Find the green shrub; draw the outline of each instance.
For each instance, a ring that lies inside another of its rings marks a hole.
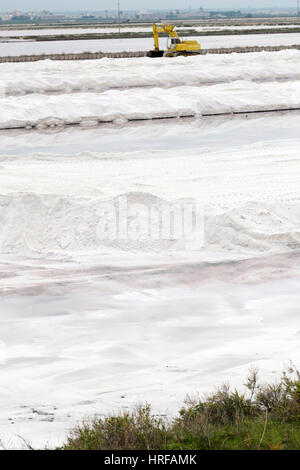
[[[164,420],[156,417],[152,415],[150,405],[144,407],[140,407],[136,411],[129,413],[124,413],[118,416],[111,416],[103,418],[95,418],[91,421],[78,426],[71,434],[65,447],[73,449],[82,449],[89,450],[93,449],[102,450],[134,449],[141,450],[145,449],[150,450],[158,448],[163,448],[166,444],[166,440],[168,435],[168,431]]]
[[[267,450],[300,449],[300,373],[294,366],[290,366],[283,374],[279,383],[273,384],[260,384],[257,370],[251,370],[247,378],[245,393],[240,393],[236,390],[232,391],[228,385],[222,387],[212,394],[202,399],[195,399],[187,398],[185,405],[179,412],[179,416],[171,421],[153,415],[148,404],[131,412],[125,412],[119,415],[93,419],[78,426],[72,432],[63,448],[69,450],[185,450],[189,449],[208,450],[240,450],[263,449]]]

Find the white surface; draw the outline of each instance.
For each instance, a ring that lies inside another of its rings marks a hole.
[[[127,90],[110,90],[99,94],[95,93],[78,93],[73,95],[71,101],[68,94],[56,96],[40,95],[36,94],[17,97],[2,98],[0,102],[0,129],[40,126],[47,127],[72,124],[93,125],[99,122],[124,122],[128,120],[142,120],[159,118],[210,115],[237,112],[244,112],[287,109],[291,108],[300,109],[300,82],[296,81],[277,83],[257,83],[242,81],[237,81],[230,83],[199,87],[176,87],[164,89],[160,88],[134,88]]]
[[[75,40],[61,41],[39,42],[32,42],[0,43],[0,56],[15,56],[22,55],[68,53],[93,52],[147,51],[153,48],[153,38],[137,38],[135,39],[115,39],[93,40]],[[229,48],[247,46],[279,46],[300,44],[300,33],[285,33],[281,34],[240,35],[232,36],[212,36],[192,37],[191,39],[199,41],[203,49],[224,47]],[[166,48],[166,39],[161,38],[161,49]]]
[[[192,120],[131,123],[104,126],[92,129],[70,128],[56,133],[50,130],[0,131],[0,340],[5,343],[1,352],[5,360],[0,366],[0,440],[8,447],[21,447],[20,436],[37,446],[58,444],[77,420],[85,416],[119,410],[146,401],[152,403],[155,411],[172,415],[178,411],[186,394],[209,391],[225,380],[240,387],[250,366],[259,366],[264,380],[274,379],[291,360],[299,365],[300,202],[299,135],[300,113],[286,114]],[[193,110],[239,109],[246,106],[277,106],[300,102],[298,81],[258,83],[241,81],[209,86],[176,86],[108,90],[101,93],[68,93],[51,96],[40,94],[0,98],[0,122],[35,122],[48,116],[70,121],[93,115],[127,116]],[[138,243],[131,240],[103,241],[96,237],[100,206],[121,194],[126,195],[130,204],[193,202],[205,209],[205,237],[203,246],[183,242],[146,239]],[[11,69],[10,88],[24,93],[16,69],[4,66],[5,77]],[[73,66],[61,68],[61,80],[64,84],[74,77]],[[162,67],[167,82],[169,75],[162,60],[148,67]],[[146,65],[138,74],[141,80],[150,75]],[[23,64],[19,69],[29,76],[34,69]],[[126,61],[115,66],[125,77]],[[172,67],[181,67],[182,59],[172,61]],[[37,77],[42,76],[42,70],[37,63]],[[253,60],[259,74],[263,67]],[[240,56],[240,68],[245,66],[244,57]],[[280,53],[277,60],[288,60]],[[33,86],[39,88],[38,77]]]
[[[224,152],[188,151],[175,152],[137,152],[126,154],[37,155],[1,156],[1,169],[1,340],[5,342],[8,361],[0,368],[2,378],[0,435],[5,446],[20,446],[20,435],[36,446],[58,443],[79,417],[116,410],[148,400],[157,412],[175,414],[186,393],[205,392],[225,380],[240,386],[249,367],[257,366],[262,370],[264,379],[277,375],[289,360],[299,361],[298,315],[299,291],[299,257],[288,255],[299,247],[299,173],[297,161],[298,142],[286,141],[273,147],[270,142]],[[135,201],[146,203],[148,197],[155,195],[167,199],[189,197],[207,204],[207,240],[204,252],[183,252],[148,244],[147,251],[122,245],[112,247],[95,242],[95,210],[101,201],[118,193],[137,191]],[[249,261],[231,262],[246,257]]]
[[[0,129],[10,128],[75,124],[87,125],[92,123],[170,117],[205,115],[235,112],[247,112],[300,107],[300,51],[282,51],[277,53],[235,54],[220,56],[204,56],[194,58],[158,59],[108,59],[84,62],[42,62],[26,64],[3,64],[2,98],[0,100]],[[69,94],[75,91],[79,93],[73,93],[71,100]]]
[[[60,132],[55,129],[28,130],[24,129],[1,131],[1,141],[0,154],[9,155],[18,155],[26,153],[46,153],[65,155],[84,152],[121,153],[125,147],[127,152],[160,150],[165,151],[172,149],[182,150],[198,149],[205,150],[222,150],[226,147],[237,148],[242,145],[248,146],[259,141],[275,143],[287,140],[292,140],[298,137],[300,111],[290,112],[263,113],[247,115],[219,116],[207,117],[200,119],[189,118],[181,119],[130,122],[124,125],[116,124],[104,124],[94,127],[73,127],[63,128]]]
[[[174,415],[178,411],[187,392],[191,395],[211,391],[214,386],[225,381],[240,387],[250,366],[260,367],[263,380],[275,380],[290,360],[299,365],[299,258],[269,258],[239,264],[223,263],[206,268],[193,257],[162,259],[157,256],[120,256],[114,257],[105,255],[80,264],[42,263],[32,260],[10,262],[3,256],[1,288],[1,338],[6,341],[8,361],[1,369],[1,409],[0,430],[1,440],[7,447],[22,446],[20,435],[36,447],[60,443],[74,423],[82,417],[113,411],[147,401],[153,405],[154,411]]]
[[[176,86],[195,86],[242,80],[269,81],[278,80],[300,80],[300,51],[294,50],[276,52],[265,52],[246,54],[210,55],[191,58],[182,57],[170,60],[164,58],[155,60],[146,58],[132,59],[105,59],[86,61],[42,61],[30,63],[9,63],[1,65],[1,86],[0,91],[6,95],[23,95],[29,93],[58,93],[85,92],[89,91],[101,92],[112,89],[151,87],[168,88]]]
[[[263,25],[261,24],[257,25],[253,24],[251,25],[230,25],[216,26],[199,26],[191,27],[191,28],[196,30],[197,31],[225,31],[223,30],[230,31],[234,31],[255,30],[263,30],[268,29],[266,30],[289,29],[289,28],[294,29],[299,28],[299,24],[272,25]]]
[[[150,205],[154,195],[154,203],[173,201],[188,198],[207,207],[205,251],[231,251],[244,254],[279,253],[292,250],[299,241],[300,213],[298,200],[300,195],[299,180],[300,171],[297,159],[300,140],[289,144],[285,141],[276,143],[276,147],[271,147],[269,143],[219,151],[190,149],[188,163],[184,150],[130,152],[109,154],[100,152],[65,155],[38,154],[1,157],[1,170],[0,181],[2,198],[0,199],[1,219],[0,243],[2,253],[33,254],[57,253],[62,256],[68,253],[75,255],[82,252],[105,251],[111,247],[111,242],[97,238],[96,233],[98,221],[97,212],[103,200],[111,202],[121,194],[128,196],[135,203]],[[161,249],[155,241],[148,240],[146,249],[142,244],[142,251],[153,251]],[[164,242],[165,251],[179,250],[178,244]],[[113,249],[128,249],[121,240],[119,244],[114,244]],[[18,188],[18,194],[12,195],[13,187]],[[225,193],[230,180],[230,193]],[[186,244],[182,243],[180,250],[186,249]],[[18,220],[18,225],[12,224],[11,220]],[[196,245],[197,250],[203,249],[201,245]],[[136,245],[133,251],[141,251]],[[33,209],[37,217],[32,216]],[[162,172],[163,167],[169,170]]]
[[[85,27],[71,28],[73,27],[65,28],[66,27],[60,28],[38,29],[24,29],[14,30],[12,29],[8,30],[0,29],[0,37],[14,37],[18,36],[22,37],[31,36],[42,36],[61,35],[92,34],[97,33],[101,34],[118,33],[120,28],[117,26],[115,27]],[[121,33],[136,32],[147,32],[152,31],[152,26],[140,26],[136,27],[121,27]]]

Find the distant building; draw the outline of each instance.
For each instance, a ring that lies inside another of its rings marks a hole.
[[[210,13],[205,11],[204,10],[201,6],[200,9],[194,13],[193,14],[194,17],[199,18],[208,18],[210,15]]]
[[[210,13],[211,12],[205,11],[201,6],[200,9],[195,11],[193,10],[191,10],[188,12],[181,14],[181,17],[184,18],[203,19],[209,18],[211,16]]]
[[[13,11],[11,15],[13,16],[11,17],[15,17],[26,16],[28,15],[24,15],[22,12],[18,11]]]
[[[53,21],[60,20],[65,18],[65,16],[61,15],[56,15],[49,11],[41,11],[41,12],[36,14],[36,19],[44,21]]]
[[[1,21],[11,21],[11,20],[13,16],[12,14],[4,14],[6,15],[1,15]]]

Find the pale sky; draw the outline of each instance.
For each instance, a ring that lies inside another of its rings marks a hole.
[[[261,7],[280,7],[284,8],[291,7],[296,7],[297,0],[120,0],[121,4],[121,9],[125,10],[146,8],[151,9],[187,8],[191,6],[194,8],[201,6],[208,9],[221,8],[236,8]],[[7,11],[16,10],[27,11],[32,10],[39,11],[45,9],[54,11],[79,10],[111,10],[115,8],[116,0],[2,0],[0,4],[0,11]]]

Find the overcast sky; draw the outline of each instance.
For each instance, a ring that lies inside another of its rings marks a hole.
[[[157,8],[188,8],[190,4],[194,8],[199,6],[210,9],[215,8],[232,8],[263,7],[295,7],[297,0],[120,0],[121,4],[121,9],[125,10],[146,8],[150,9]],[[73,10],[98,10],[113,9],[117,2],[116,0],[2,0],[0,3],[0,11],[10,11],[14,9],[23,11],[48,9],[54,11]]]

